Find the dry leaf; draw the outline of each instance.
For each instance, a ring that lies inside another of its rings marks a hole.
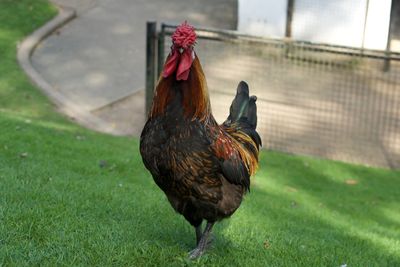
[[[348,185],[354,185],[358,184],[358,181],[354,179],[349,179],[345,180],[345,183]]]
[[[287,186],[286,189],[288,192],[298,192],[298,190],[297,189],[293,187]]]
[[[265,240],[263,244],[265,249],[266,249],[270,248],[271,245],[269,241],[267,240]]]

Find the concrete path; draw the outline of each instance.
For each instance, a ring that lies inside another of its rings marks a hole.
[[[145,29],[146,21],[153,20],[178,24],[185,20],[195,25],[232,29],[236,28],[237,20],[237,0],[175,0],[171,1],[153,0],[51,0],[58,5],[71,7],[77,10],[78,17],[53,34],[38,46],[32,57],[33,66],[53,88],[61,93],[84,110],[101,117],[109,123],[113,123],[116,128],[123,128],[122,133],[130,134],[138,131],[125,124],[129,122],[129,117],[121,118],[127,114],[115,114],[119,112],[118,103],[123,105],[121,112],[139,111],[128,108],[131,102],[125,100],[135,93],[144,89],[145,79]],[[139,104],[135,98],[136,109]],[[113,103],[112,110],[107,109]],[[112,111],[114,114],[106,114]]]

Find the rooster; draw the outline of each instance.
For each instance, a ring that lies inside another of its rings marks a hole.
[[[194,28],[185,22],[177,28],[172,37],[172,46],[156,88],[151,109],[146,123],[140,137],[140,152],[145,166],[151,173],[155,182],[166,195],[168,200],[176,212],[180,213],[195,229],[197,247],[188,254],[191,259],[197,258],[204,253],[210,242],[210,235],[213,225],[218,221],[231,216],[240,205],[243,197],[250,187],[250,176],[254,174],[258,166],[258,157],[261,140],[256,130],[257,121],[256,96],[249,97],[248,85],[243,81],[239,83],[236,95],[230,107],[230,113],[226,121],[222,125],[218,125],[212,114],[205,76],[198,58],[194,50],[196,39]],[[207,222],[204,231],[201,224],[204,220]]]

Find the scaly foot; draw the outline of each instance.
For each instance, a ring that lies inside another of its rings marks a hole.
[[[205,249],[196,248],[190,252],[189,255],[189,259],[192,260],[193,260],[199,257],[204,254]]]
[[[212,227],[214,223],[212,223],[208,222],[204,231],[198,243],[196,248],[189,253],[189,259],[191,259],[192,260],[197,258],[204,254],[205,250],[210,246],[213,240],[213,237],[210,235]],[[198,232],[197,230],[196,233]]]

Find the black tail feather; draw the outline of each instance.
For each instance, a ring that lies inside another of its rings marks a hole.
[[[249,97],[249,88],[246,82],[242,81],[238,84],[237,93],[230,107],[230,113],[227,119],[224,123],[227,127],[233,124],[237,124],[241,130],[251,137],[255,143],[259,146],[261,145],[261,139],[256,131],[257,123],[257,108],[256,103],[258,97],[254,96]]]
[[[249,124],[255,129],[256,129],[257,125],[257,107],[256,105],[257,97],[253,95],[253,96],[250,97],[248,107],[248,111],[247,116]]]
[[[227,121],[234,122],[240,120],[243,116],[247,116],[248,107],[249,101],[249,89],[247,84],[243,81],[241,81],[238,85],[236,95],[230,107],[230,113],[228,118]]]

